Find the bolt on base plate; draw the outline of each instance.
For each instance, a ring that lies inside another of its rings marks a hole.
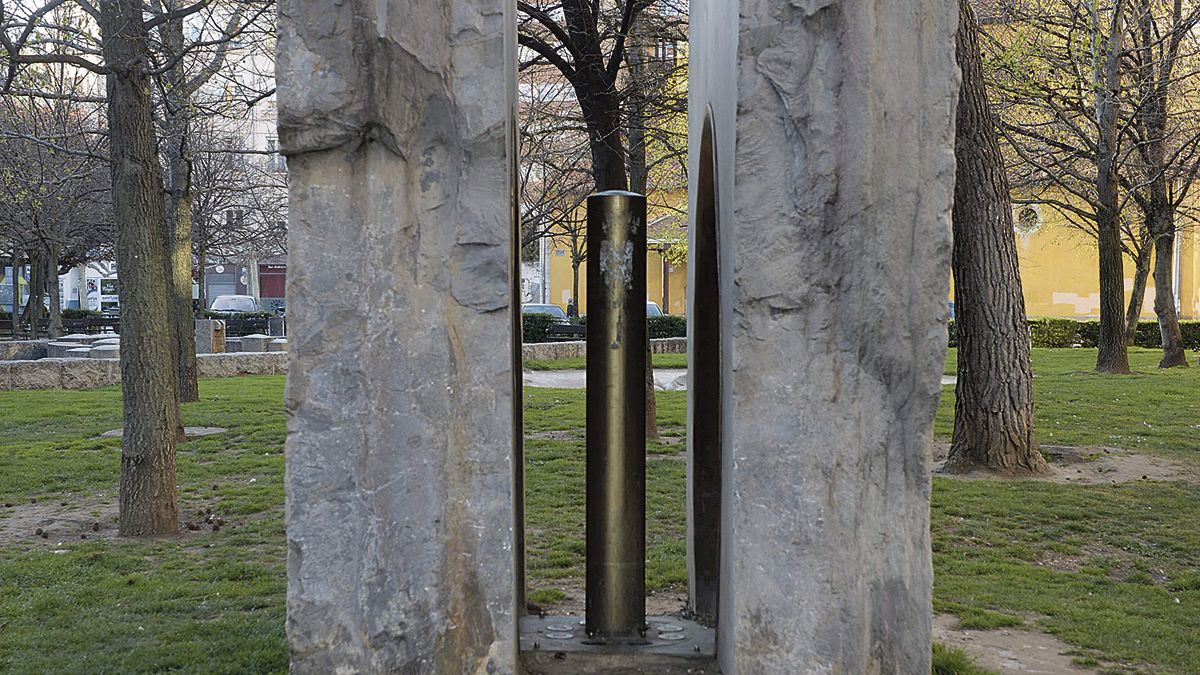
[[[620,673],[689,673],[696,675],[718,673],[715,661],[715,631],[696,622],[672,616],[648,617],[645,637],[614,639],[589,638],[586,634],[582,615],[528,616],[520,619],[520,650],[529,672],[541,675],[556,675],[560,673],[587,674]]]

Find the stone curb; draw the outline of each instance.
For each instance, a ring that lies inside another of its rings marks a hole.
[[[120,382],[121,377],[119,360],[87,358],[45,358],[37,360],[20,360],[0,361],[0,391],[56,389],[83,389],[107,386]],[[282,352],[242,354],[206,354],[197,356],[200,377],[232,377],[242,375],[266,375],[287,373],[287,354]]]

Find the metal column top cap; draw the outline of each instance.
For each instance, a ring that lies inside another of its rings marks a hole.
[[[643,195],[633,192],[621,190],[609,190],[607,191],[597,192],[589,196],[589,199],[600,197],[615,197],[638,198],[644,197]]]

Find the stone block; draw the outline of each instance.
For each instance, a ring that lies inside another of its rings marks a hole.
[[[98,336],[79,333],[59,337],[56,341],[59,342],[72,342],[84,345],[88,345],[99,339]]]
[[[46,358],[62,358],[67,356],[67,351],[79,348],[79,343],[75,342],[67,342],[57,341],[46,344]]]
[[[282,374],[287,372],[287,354],[279,351],[274,353],[250,353],[197,355],[198,373],[200,377],[230,377],[242,375],[265,375]]]
[[[282,336],[286,335],[286,323],[284,317],[272,317],[268,319],[268,334],[272,336]]]
[[[512,224],[508,218],[512,187],[515,46],[511,39],[513,4],[480,0],[402,0],[333,4],[319,0],[285,0],[280,5],[278,66],[279,132],[289,162],[288,329],[291,336],[286,404],[289,426],[286,524],[288,543],[287,635],[293,674],[355,672],[507,674],[517,672],[514,507],[513,308],[511,304]]]
[[[46,358],[48,340],[20,340],[14,341],[0,342],[0,360],[30,360]]]
[[[712,186],[690,181],[689,252],[694,253],[709,189],[716,193],[716,228],[719,233],[720,371],[727,388],[722,395],[718,653],[723,673],[929,673],[932,575],[929,528],[931,422],[937,406],[946,341],[945,315],[950,249],[950,211],[954,180],[953,129],[958,77],[954,54],[955,4],[944,0],[739,0],[694,4],[690,19],[692,50],[689,56],[691,177],[709,173],[700,161],[718,159]]]
[[[195,324],[196,354],[222,353],[226,352],[225,345],[225,321],[213,319],[196,319]]]
[[[288,339],[273,339],[268,345],[268,352],[286,352],[288,347]]]
[[[120,381],[120,370],[118,362],[107,359],[64,359],[62,366],[62,389],[85,389],[111,385]]]
[[[229,338],[227,337],[225,341],[225,353],[236,353],[241,351],[241,338]]]
[[[253,335],[242,336],[240,344],[239,351],[250,353],[266,352],[269,344],[274,338],[270,336],[259,334],[251,334]]]
[[[66,350],[65,357],[72,358],[90,358],[91,347],[87,346],[79,347]]]
[[[9,389],[20,390],[51,389],[62,388],[62,372],[63,362],[59,359],[41,359],[28,361],[8,361],[9,384]]]
[[[96,359],[119,359],[120,353],[119,345],[104,344],[106,345],[94,346],[90,351],[89,358]]]
[[[119,346],[120,342],[120,337],[105,337],[96,340],[90,344],[93,347]]]

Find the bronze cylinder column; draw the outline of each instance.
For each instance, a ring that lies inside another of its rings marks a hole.
[[[646,318],[646,197],[629,192],[611,191],[594,194],[587,199],[587,311],[586,470],[586,633],[596,638],[634,638],[643,635],[645,627],[645,424]]]

